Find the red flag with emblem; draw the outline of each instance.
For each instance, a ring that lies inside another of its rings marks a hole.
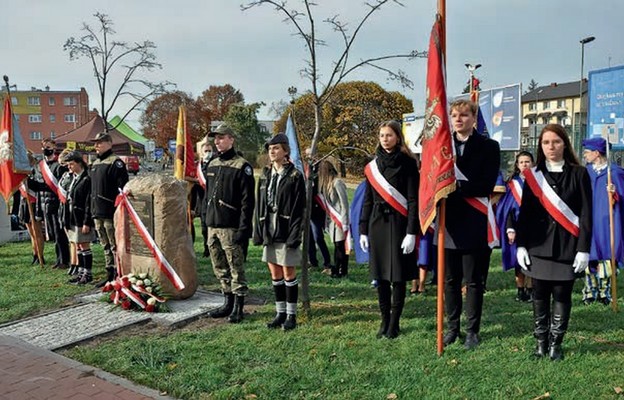
[[[18,169],[15,167],[16,151],[21,151],[25,154],[20,154],[21,158],[27,157],[23,146],[15,146],[14,134],[15,134],[13,122],[14,122],[11,107],[11,102],[8,96],[4,100],[3,114],[0,126],[0,191],[7,204],[10,197],[18,188],[20,184],[27,176],[28,170]]]
[[[446,197],[455,190],[455,181],[454,164],[451,132],[448,118],[446,89],[445,84],[445,69],[442,50],[443,35],[444,33],[442,23],[438,17],[432,29],[430,40],[428,56],[427,83],[427,96],[425,122],[421,138],[422,144],[421,165],[419,195],[419,217],[422,231],[425,232],[436,216],[436,205],[439,199]]]

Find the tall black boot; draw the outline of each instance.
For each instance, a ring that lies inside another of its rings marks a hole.
[[[563,360],[564,356],[561,345],[564,337],[567,331],[571,308],[571,303],[563,303],[555,301],[553,303],[553,312],[550,330],[550,340],[549,355],[551,360],[556,361]]]
[[[224,293],[224,304],[220,307],[208,313],[208,316],[215,318],[223,318],[229,316],[232,312],[234,305],[234,293]]]
[[[228,318],[228,322],[233,323],[238,323],[242,321],[243,317],[243,313],[244,303],[245,297],[240,295],[236,295],[233,309],[231,313]]]
[[[378,294],[378,298],[379,306],[381,314],[381,324],[379,330],[377,334],[377,338],[383,337],[387,334],[389,326],[390,320],[391,300],[391,296],[390,281],[380,281],[377,288]]]
[[[534,336],[537,341],[537,345],[533,355],[540,358],[547,356],[549,344],[550,322],[550,305],[548,300],[533,300],[534,322]]]
[[[95,287],[100,288],[102,287],[108,282],[114,281],[117,275],[116,270],[114,266],[108,266],[104,269],[106,269],[107,277],[95,283]]]
[[[387,338],[392,339],[398,337],[400,330],[399,323],[401,315],[403,310],[405,299],[406,291],[406,287],[405,282],[400,282],[392,284],[392,298],[390,318],[388,329],[386,336]]]

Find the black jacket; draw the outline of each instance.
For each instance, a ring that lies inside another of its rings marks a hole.
[[[579,218],[580,233],[578,239],[557,223],[541,204],[539,200],[525,182],[516,233],[516,240],[518,247],[526,247],[530,255],[554,259],[561,262],[567,261],[571,264],[577,252],[589,252],[591,245],[592,223],[592,192],[590,179],[585,167],[565,164],[562,173],[548,173],[544,165],[536,167],[542,171],[546,180],[558,195]]]
[[[498,142],[481,135],[475,130],[465,143],[462,155],[457,154],[456,163],[457,168],[464,174],[467,180],[457,180],[457,189],[448,196],[446,203],[446,227],[445,248],[469,250],[488,248],[487,231],[487,216],[474,208],[467,202],[465,198],[476,197],[489,197],[493,192],[500,169],[500,148]],[[436,222],[436,235],[434,235],[434,243],[437,244],[437,229],[438,225]]]
[[[115,155],[110,150],[98,156],[96,160],[91,165],[89,173],[91,180],[91,211],[94,218],[99,219],[113,219],[115,208],[115,200],[120,191],[129,180],[128,173],[124,162]]]
[[[35,167],[34,177],[28,179],[28,187],[40,193],[40,202],[39,206],[43,209],[43,213],[50,216],[58,213],[60,202],[59,198],[57,196],[44,181],[39,164],[37,163]],[[56,158],[52,160],[45,160],[53,175],[58,181],[64,173],[68,171],[68,167],[60,165]]]
[[[284,166],[283,175],[277,188],[276,199],[277,220],[274,234],[270,235],[268,222],[269,214],[267,199],[268,186],[271,176],[271,167],[265,167],[259,180],[257,192],[257,204],[254,221],[253,244],[258,245],[269,245],[273,243],[284,243],[291,248],[296,248],[301,244],[302,232],[302,224],[305,208],[306,196],[304,179],[303,174],[290,163]]]
[[[64,206],[65,209],[63,213],[63,223],[64,227],[68,228],[72,226],[82,227],[84,224],[93,228],[94,224],[91,213],[91,200],[90,196],[91,190],[91,180],[86,169],[75,179],[68,192],[68,200]]]
[[[203,212],[206,226],[214,228],[230,228],[238,230],[240,238],[249,238],[252,228],[252,221],[255,202],[253,190],[255,183],[252,166],[232,148],[212,159],[205,167],[204,172],[206,179],[206,189],[203,199]]]

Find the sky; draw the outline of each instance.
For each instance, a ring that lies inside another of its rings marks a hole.
[[[157,44],[156,55],[163,68],[146,76],[152,81],[173,81],[179,89],[196,97],[211,85],[230,84],[241,91],[247,103],[262,101],[268,105],[260,110],[259,119],[274,119],[268,106],[281,100],[289,101],[288,88],[295,85],[300,95],[311,88],[310,82],[300,74],[308,58],[302,39],[294,35],[294,27],[283,21],[283,16],[268,5],[241,12],[241,0],[97,0],[2,0],[4,38],[0,42],[0,74],[8,75],[19,91],[50,86],[50,90],[74,90],[85,87],[90,95],[90,108],[99,107],[97,85],[88,59],[71,61],[62,46],[69,37],[80,35],[83,22],[96,26],[95,12],[107,13],[114,23],[115,39],[128,42],[149,40]],[[461,93],[469,77],[464,63],[483,64],[476,72],[483,90],[522,82],[524,91],[532,78],[541,85],[579,80],[581,67],[581,39],[592,35],[597,39],[585,46],[584,77],[590,71],[624,64],[624,23],[624,0],[583,1],[579,0],[447,0],[447,90],[450,96]],[[403,6],[390,2],[373,15],[358,34],[350,59],[354,61],[391,54],[403,54],[413,50],[426,51],[437,5],[437,0],[402,0]],[[319,49],[321,83],[329,76],[333,61],[342,50],[342,39],[321,21],[335,14],[353,30],[368,9],[362,0],[316,0],[318,6],[313,8],[319,36],[327,44]],[[413,89],[407,89],[387,79],[386,74],[371,68],[360,68],[345,79],[375,81],[388,90],[400,92],[413,101],[416,114],[424,114],[426,59],[410,60],[395,60],[385,63],[384,67],[405,71],[414,84]],[[126,121],[135,128],[140,128],[140,112],[133,112]],[[112,111],[123,116],[131,102],[122,102]],[[288,0],[288,8],[301,8],[301,0]]]

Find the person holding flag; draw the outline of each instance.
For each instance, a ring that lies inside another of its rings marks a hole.
[[[346,185],[342,179],[338,178],[338,172],[332,163],[327,160],[321,160],[318,165],[318,176],[319,192],[314,200],[318,202],[329,218],[328,231],[331,238],[334,243],[334,263],[332,267],[331,276],[335,278],[347,277],[348,271],[348,265],[350,248],[349,221],[349,205]]]
[[[455,151],[455,164],[456,190],[447,197],[444,249],[445,269],[445,281],[444,294],[447,319],[447,331],[443,339],[444,346],[454,343],[460,335],[460,318],[462,311],[462,281],[465,280],[466,290],[466,311],[467,323],[464,347],[471,350],[480,344],[479,336],[483,304],[484,284],[483,278],[489,265],[490,247],[493,227],[489,217],[493,212],[488,199],[495,186],[500,166],[500,151],[498,143],[478,133],[475,128],[477,112],[477,105],[469,100],[457,100],[450,105],[450,118],[453,129],[452,137]],[[438,234],[439,225],[437,222],[434,244],[438,245]]]
[[[615,253],[615,261],[619,264],[624,262],[624,244],[623,240],[624,212],[624,169],[614,164],[609,165],[607,157],[607,141],[601,137],[594,137],[583,140],[583,157],[587,163],[587,168],[593,189],[593,230],[591,246],[589,267],[585,272],[585,284],[583,290],[583,304],[590,304],[597,300],[605,305],[611,304],[611,282],[610,278],[612,273],[611,258],[609,210],[610,206],[609,195],[614,199],[613,216]],[[608,185],[607,169],[610,169],[611,179],[611,186]]]
[[[539,134],[536,162],[536,167],[524,171],[525,179],[516,234],[518,264],[533,281],[534,337],[538,340],[534,356],[541,357],[549,356],[552,361],[563,360],[562,342],[568,326],[572,304],[572,297],[575,275],[584,272],[589,263],[592,233],[592,202],[591,183],[587,169],[580,165],[565,129],[559,124],[547,124]]]
[[[203,172],[206,180],[206,188],[204,198],[204,207],[206,223],[208,230],[208,246],[214,273],[220,282],[225,304],[207,314],[213,318],[227,318],[230,323],[242,322],[245,296],[249,293],[244,266],[244,246],[249,240],[252,229],[252,221],[255,202],[254,195],[255,183],[252,166],[234,149],[235,133],[227,124],[221,124],[207,135],[213,139],[217,153],[207,164]]]
[[[378,301],[381,314],[381,322],[377,337],[396,338],[400,332],[399,322],[403,310],[406,293],[406,282],[415,278],[416,274],[417,255],[415,251],[417,239],[420,233],[418,218],[418,198],[419,174],[416,159],[405,143],[400,121],[388,121],[380,124],[378,137],[379,143],[375,152],[375,159],[365,166],[367,185],[359,222],[360,245],[363,250],[370,252],[369,264],[370,278],[377,281]]]

